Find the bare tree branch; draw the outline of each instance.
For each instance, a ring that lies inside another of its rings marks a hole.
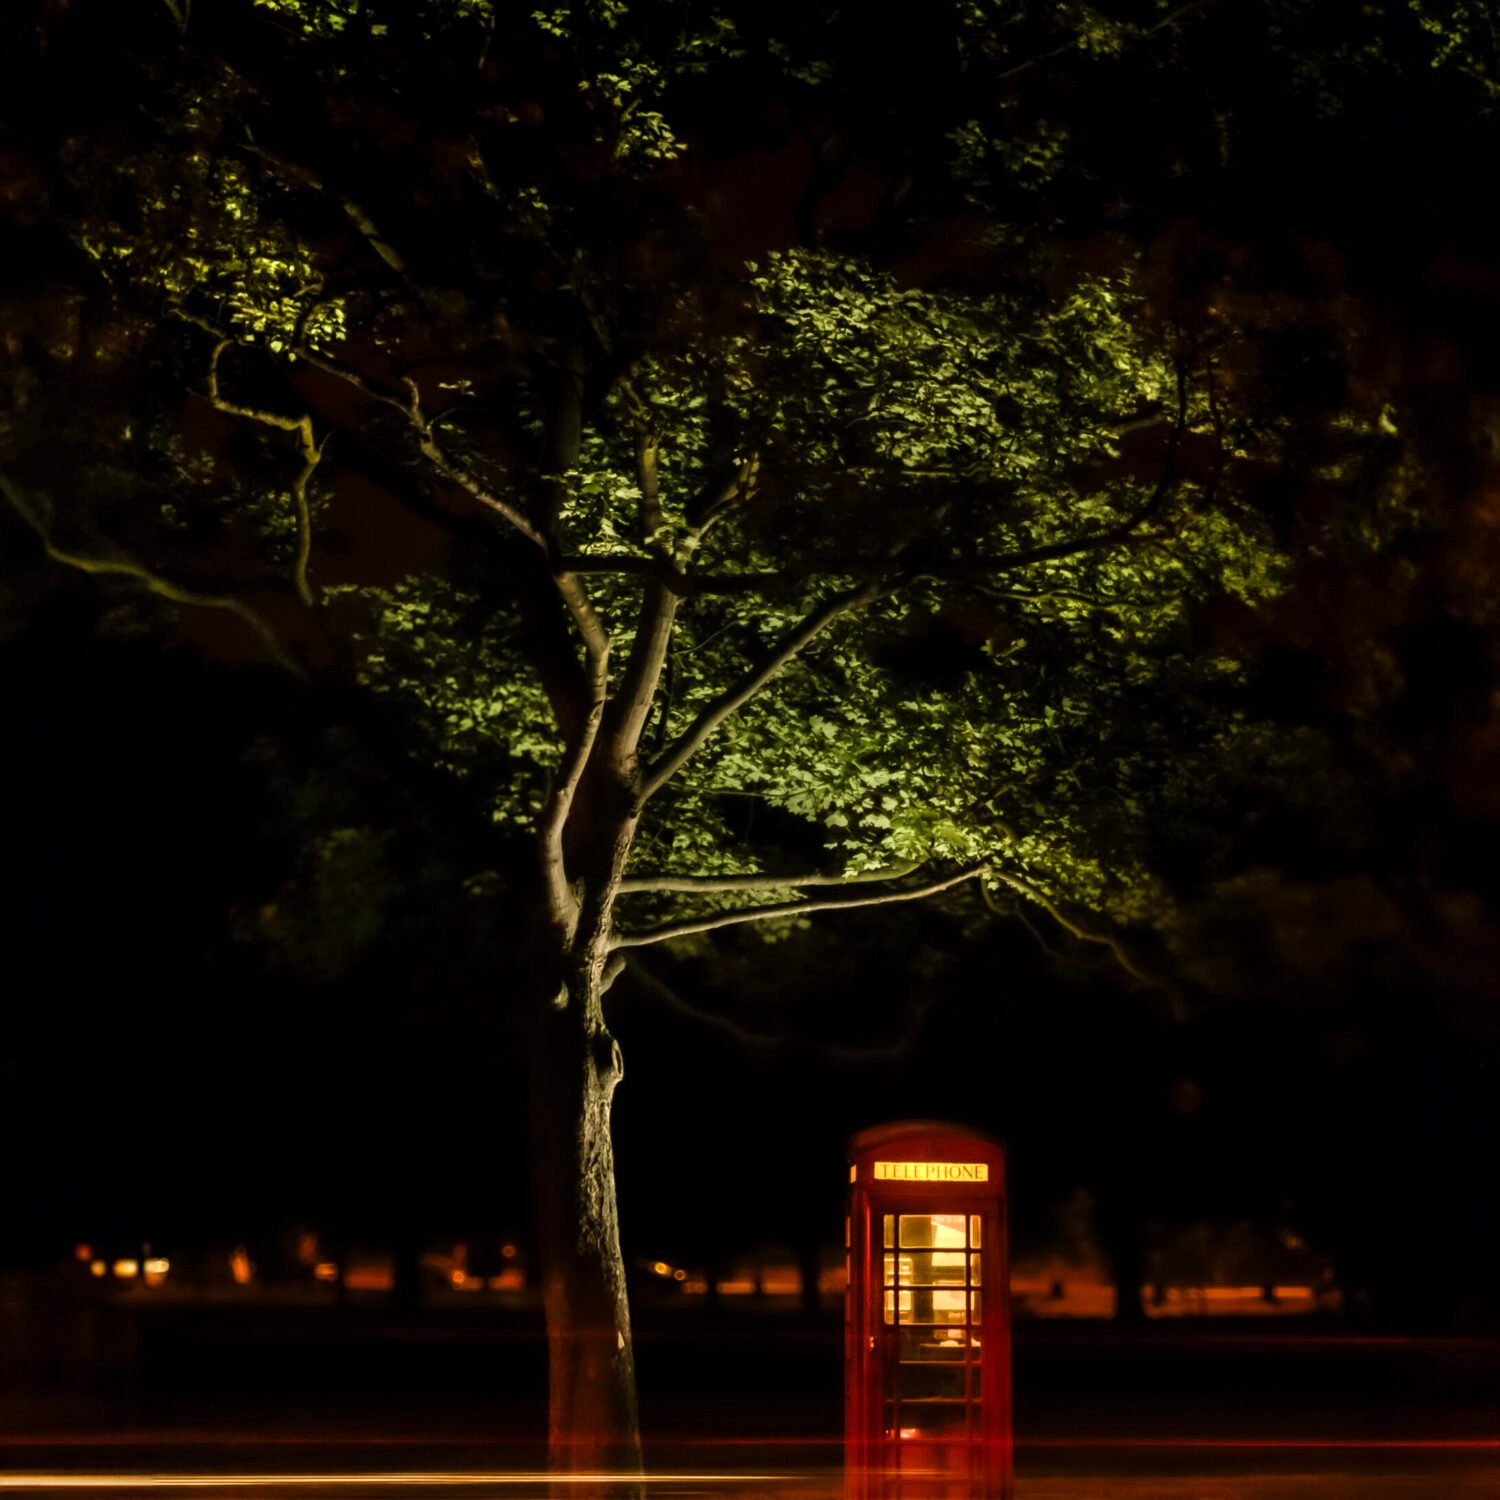
[[[837,555],[786,568],[735,572],[687,572],[663,559],[623,554],[562,555],[556,562],[580,574],[636,576],[659,579],[681,598],[717,595],[774,594],[802,587],[820,578],[887,578],[900,567],[890,556]],[[978,555],[961,559],[925,561],[905,575],[904,582],[919,579],[981,583],[998,574],[1016,571],[1035,564],[1150,539],[1137,529],[1160,506],[1160,498],[1149,510],[1143,507],[1117,525],[1054,542],[1000,554]]]
[[[1187,371],[1179,361],[1176,374],[1176,410],[1167,439],[1162,472],[1150,495],[1133,511],[1116,523],[1052,542],[1018,548],[1010,552],[943,560],[924,560],[903,572],[902,556],[835,555],[788,568],[732,573],[688,572],[671,559],[620,554],[559,557],[558,564],[579,573],[623,574],[656,579],[683,598],[715,594],[771,593],[804,585],[818,578],[886,580],[891,588],[898,573],[903,583],[923,579],[984,584],[998,575],[1115,546],[1160,539],[1141,531],[1142,526],[1162,509],[1179,484],[1177,457],[1187,425]]]
[[[1070,37],[1067,42],[1015,65],[998,75],[996,82],[1003,83],[1021,75],[1059,56],[1080,51],[1080,43],[1078,37]],[[1153,24],[1140,30],[1136,39],[1143,40],[1171,26],[1188,15],[1213,5],[1217,0],[1192,0],[1169,13]]]
[[[519,533],[551,559],[554,551],[550,537],[520,510],[496,494],[479,477],[441,449],[421,407],[420,392],[416,382],[408,377],[405,382],[409,393],[408,419],[418,434],[418,449],[446,476],[458,484],[483,505],[500,515]],[[591,679],[604,672],[609,650],[609,635],[594,609],[583,582],[572,569],[552,565],[554,583],[582,639]],[[588,735],[590,749],[597,734],[598,723],[594,721]]]
[[[622,754],[628,757],[636,757],[641,736],[650,715],[670,647],[679,599],[661,583],[651,581],[643,589],[631,651],[616,700],[618,718],[614,736]]]
[[[784,1044],[783,1039],[750,1030],[730,1018],[695,1005],[688,1001],[644,964],[637,954],[628,959],[627,973],[649,994],[677,1015],[722,1032],[748,1051],[764,1051],[779,1050]]]
[[[210,356],[207,383],[207,399],[214,408],[223,413],[244,418],[296,435],[303,464],[291,488],[297,527],[297,545],[293,565],[293,582],[300,601],[311,609],[317,602],[309,580],[312,532],[307,486],[321,459],[323,447],[315,438],[311,414],[295,418],[230,401],[223,396],[219,382],[219,363],[222,352],[235,341],[225,338],[216,343]]]
[[[673,1013],[694,1023],[719,1031],[748,1053],[782,1051],[787,1045],[787,1038],[749,1029],[734,1019],[689,1001],[645,964],[638,953],[628,956],[626,971],[641,988]],[[891,1041],[849,1046],[834,1044],[815,1048],[831,1063],[840,1067],[857,1067],[880,1062],[897,1061],[907,1056],[922,1034],[936,997],[925,990],[913,1000],[903,1032]]]
[[[932,991],[925,989],[914,997],[909,1009],[906,1024],[901,1033],[890,1041],[853,1046],[833,1044],[822,1050],[831,1063],[846,1067],[858,1067],[872,1063],[900,1061],[910,1056],[912,1050],[921,1037],[930,1014],[936,1005],[937,997]]]
[[[917,886],[859,896],[820,898],[788,902],[713,914],[702,918],[690,919],[636,932],[618,934],[611,943],[613,949],[637,947],[746,922],[773,919],[824,910],[847,909],[912,900],[935,894],[989,872],[989,865],[979,865],[952,875]]]
[[[382,261],[392,270],[403,275],[406,269],[404,260],[380,232],[369,215],[357,201],[328,187],[322,177],[314,170],[301,164],[291,162],[255,144],[244,144],[243,149],[260,158],[293,183],[332,198]]]
[[[123,577],[138,582],[150,592],[179,604],[225,610],[238,616],[252,629],[274,661],[298,679],[306,680],[307,673],[300,663],[291,655],[264,617],[246,602],[233,596],[203,592],[175,583],[132,559],[124,557],[93,557],[60,547],[52,539],[49,528],[41,516],[34,512],[8,478],[0,475],[0,491],[16,513],[37,535],[46,553],[52,560],[90,575]]]
[[[650,405],[628,378],[622,378],[618,383],[637,433],[636,451],[638,500],[638,522],[643,545],[660,556],[663,551],[659,538],[663,522],[660,498],[660,477],[658,461],[659,435]]]
[[[634,765],[641,736],[650,714],[670,648],[679,598],[668,585],[655,577],[644,581],[631,650],[616,699],[611,737],[621,757]],[[664,520],[661,503],[657,429],[649,406],[627,378],[619,383],[637,429],[638,522],[644,545],[660,558],[671,561],[663,534]]]
[[[589,700],[581,726],[566,747],[539,822],[548,898],[554,920],[565,930],[570,930],[575,913],[564,853],[564,834],[577,792],[599,733],[608,700],[608,665],[609,645],[607,637],[597,649],[591,646],[586,651]]]
[[[578,576],[577,559],[558,558],[547,536],[520,510],[496,494],[483,480],[440,447],[421,408],[420,391],[413,380],[405,380],[409,398],[405,401],[373,384],[361,373],[308,349],[299,348],[295,352],[315,367],[346,382],[368,398],[398,411],[417,432],[419,449],[444,476],[455,482],[487,509],[501,516],[514,530],[548,556],[555,585],[582,638],[586,654],[591,660],[609,649],[607,635]]]
[[[412,422],[417,433],[418,449],[442,475],[461,487],[483,506],[500,516],[523,537],[544,552],[550,551],[546,537],[518,508],[499,496],[465,465],[440,446],[430,426],[421,415],[419,406],[413,405]]]
[[[783,667],[793,660],[807,645],[843,615],[874,600],[887,590],[888,584],[872,582],[828,600],[785,635],[778,645],[703,709],[681,734],[654,760],[644,780],[641,795],[642,803],[655,794],[722,724],[763,689]]]
[[[919,868],[917,861],[851,875],[831,872],[778,876],[767,873],[720,875],[680,875],[667,873],[624,876],[618,888],[620,894],[659,892],[701,893],[790,889],[820,886],[844,886],[902,878]]]
[[[1160,989],[1167,997],[1177,1018],[1181,1019],[1180,1003],[1177,996],[1163,980],[1147,974],[1136,964],[1119,938],[1113,934],[1088,928],[1066,916],[1053,899],[1027,879],[997,870],[990,870],[991,877],[1041,907],[1056,923],[1077,940],[1106,948],[1119,966],[1140,984],[1149,988]],[[1011,915],[996,906],[988,891],[981,885],[981,891],[987,905],[999,915]]]
[[[695,553],[710,530],[738,505],[748,503],[755,495],[759,477],[760,459],[758,454],[753,453],[736,468],[735,474],[703,508],[699,522],[691,531],[683,548],[684,559],[690,557]]]

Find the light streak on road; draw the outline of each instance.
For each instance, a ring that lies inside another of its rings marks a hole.
[[[190,1473],[0,1473],[0,1490],[35,1492],[46,1490],[193,1489],[255,1489],[305,1487],[390,1486],[415,1488],[514,1485],[588,1485],[624,1481],[652,1484],[702,1483],[727,1484],[776,1481],[788,1477],[774,1474],[664,1473],[642,1475],[599,1473],[403,1471],[399,1472],[194,1474]]]

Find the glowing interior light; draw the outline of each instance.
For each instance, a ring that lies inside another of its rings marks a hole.
[[[106,1262],[101,1259],[95,1259],[91,1263],[89,1268],[91,1275],[97,1278],[102,1278],[107,1274],[108,1268]]]
[[[668,1276],[670,1273],[670,1267],[664,1262],[659,1261],[653,1264],[653,1271],[660,1276]]]
[[[94,1254],[92,1246],[86,1243],[78,1243],[74,1249],[74,1258],[80,1262],[88,1262],[92,1260]]]
[[[112,1270],[115,1277],[119,1279],[132,1279],[139,1274],[140,1267],[137,1260],[128,1258],[117,1259],[113,1264]]]
[[[170,1269],[170,1260],[165,1257],[155,1257],[144,1260],[144,1279],[148,1285],[160,1285],[166,1279]]]
[[[683,1269],[679,1268],[672,1272],[673,1279],[679,1282],[685,1282],[687,1278],[687,1272]]]
[[[337,1281],[339,1274],[339,1268],[336,1263],[329,1261],[316,1263],[314,1270],[314,1275],[317,1280],[325,1282],[332,1282]]]
[[[249,1285],[253,1279],[254,1269],[247,1252],[243,1246],[237,1246],[230,1256],[229,1265],[232,1278],[237,1285],[244,1286]]]
[[[515,1258],[518,1252],[515,1245],[507,1242],[501,1245],[501,1253],[503,1258],[508,1259]]]

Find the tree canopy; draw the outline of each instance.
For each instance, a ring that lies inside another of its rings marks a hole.
[[[961,5],[923,29],[922,69],[839,14],[604,4],[516,14],[484,4],[260,4],[74,19],[45,33],[52,69],[125,43],[88,119],[68,130],[48,182],[30,182],[31,237],[53,249],[48,370],[12,386],[10,497],[61,560],[142,583],[174,603],[237,612],[285,665],[347,671],[403,706],[427,758],[468,779],[501,828],[535,826],[579,745],[580,681],[609,649],[616,694],[640,693],[645,811],[631,865],[654,875],[855,877],[931,866],[1140,923],[1164,914],[1149,827],[1227,756],[1274,757],[1234,699],[1245,665],[1204,638],[1206,611],[1262,602],[1285,584],[1288,550],[1306,542],[1267,503],[1266,475],[1296,467],[1372,493],[1362,523],[1371,536],[1387,525],[1394,430],[1377,392],[1317,414],[1316,443],[1275,407],[1262,349],[1245,355],[1243,309],[1174,307],[1126,234],[1104,235],[1102,144],[1063,90],[1036,107],[1027,80],[1057,60],[1159,75],[1209,26],[1198,5],[1112,18],[1092,8]],[[725,220],[763,208],[726,167],[797,133],[821,133],[810,187],[788,215],[744,255],[726,245]],[[395,567],[359,510],[373,485],[421,518],[426,566]],[[668,893],[656,887],[631,941],[652,940],[723,905],[732,887]],[[815,222],[853,171],[876,206],[858,231]],[[1379,62],[1307,51],[1320,78]],[[916,80],[885,107],[875,82],[900,65]],[[83,397],[90,419],[62,453],[55,439]],[[671,634],[670,649],[647,669],[645,628]],[[792,891],[771,886],[729,900],[786,904]],[[853,55],[876,64],[870,77],[834,64]],[[747,122],[719,93],[771,116]]]

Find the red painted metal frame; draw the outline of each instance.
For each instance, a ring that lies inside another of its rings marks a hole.
[[[851,1139],[847,1230],[846,1351],[846,1500],[1010,1500],[1014,1488],[1010,1374],[1011,1352],[1004,1145],[985,1136],[950,1124],[918,1121],[896,1123],[865,1130]],[[981,1219],[979,1355],[980,1401],[966,1422],[966,1438],[924,1450],[929,1477],[901,1476],[902,1451],[916,1459],[919,1444],[885,1434],[883,1409],[893,1372],[900,1329],[883,1321],[882,1216],[899,1213],[980,1215]],[[875,1161],[986,1163],[986,1182],[938,1182],[875,1180]],[[965,1470],[965,1476],[942,1477],[951,1468]]]

